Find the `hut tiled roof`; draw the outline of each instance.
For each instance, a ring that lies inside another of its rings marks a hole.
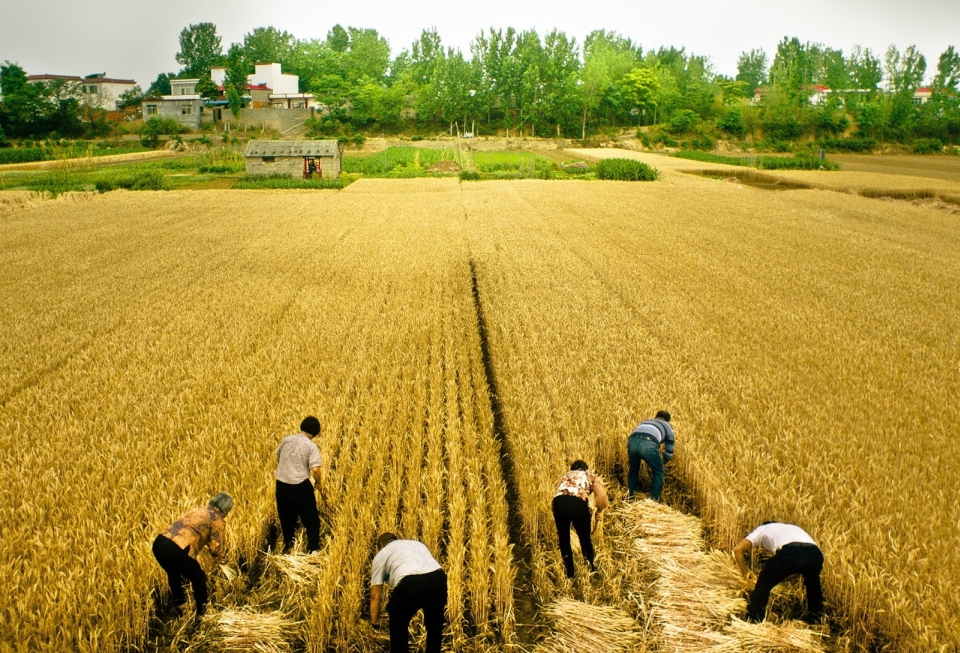
[[[244,153],[245,157],[289,157],[312,156],[335,157],[339,154],[338,144],[336,140],[250,140],[247,145]]]

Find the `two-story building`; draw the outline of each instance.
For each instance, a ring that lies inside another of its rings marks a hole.
[[[190,129],[198,129],[204,107],[204,99],[196,90],[200,79],[170,79],[171,89],[171,94],[150,98],[144,98],[142,105],[142,114],[144,121],[153,118],[168,118],[176,120]]]

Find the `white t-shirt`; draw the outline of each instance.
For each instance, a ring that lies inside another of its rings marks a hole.
[[[775,554],[779,549],[788,544],[795,543],[801,543],[816,544],[814,540],[798,526],[777,522],[760,526],[745,537],[755,546],[759,546]]]
[[[278,447],[276,454],[278,465],[276,473],[276,479],[283,483],[294,485],[304,482],[311,477],[311,469],[321,465],[321,459],[318,447],[311,438],[301,432],[285,437]]]
[[[415,540],[396,540],[389,543],[377,553],[373,561],[371,580],[371,586],[385,584],[392,588],[396,587],[405,576],[425,574],[441,569],[440,564],[434,559],[425,545]]]

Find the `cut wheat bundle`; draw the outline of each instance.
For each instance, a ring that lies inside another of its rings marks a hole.
[[[283,574],[287,579],[298,585],[317,582],[323,570],[322,561],[325,557],[322,552],[306,554],[266,554],[266,558],[270,564]]]
[[[236,609],[228,609],[206,615],[201,622],[201,632],[197,640],[205,651],[254,651],[260,653],[288,653],[294,650],[298,637],[300,622],[291,619],[286,613],[280,611],[260,612],[250,606]]]
[[[759,623],[749,623],[734,617],[724,631],[737,639],[742,650],[752,653],[818,653],[823,651],[823,635],[797,622],[788,622],[780,624],[767,622]]]
[[[566,598],[562,598],[549,606],[544,612],[553,620],[553,634],[541,643],[536,649],[537,653],[572,653],[589,650],[614,652],[631,650],[640,640],[642,636],[635,620],[622,610],[607,606],[597,606]]]

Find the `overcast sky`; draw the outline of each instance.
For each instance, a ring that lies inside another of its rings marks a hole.
[[[709,57],[716,72],[735,77],[737,58],[743,51],[762,47],[772,58],[777,44],[785,35],[848,51],[856,44],[868,47],[881,57],[891,43],[901,50],[915,44],[927,58],[927,80],[934,74],[938,57],[951,44],[960,49],[960,0],[740,0],[728,3],[711,0],[562,0],[535,2],[492,0],[472,3],[434,0],[317,2],[281,0],[175,0],[169,3],[132,0],[0,0],[0,61],[18,62],[29,74],[86,75],[99,72],[115,78],[133,78],[145,89],[160,72],[178,72],[179,32],[190,23],[211,22],[216,25],[225,49],[256,27],[274,26],[301,39],[323,38],[334,24],[375,29],[389,41],[393,55],[410,46],[424,28],[436,27],[445,45],[461,48],[469,57],[469,44],[481,29],[513,27],[518,30],[535,29],[542,35],[556,27],[576,39],[579,46],[590,31],[601,28],[618,32],[649,50],[672,45]]]

